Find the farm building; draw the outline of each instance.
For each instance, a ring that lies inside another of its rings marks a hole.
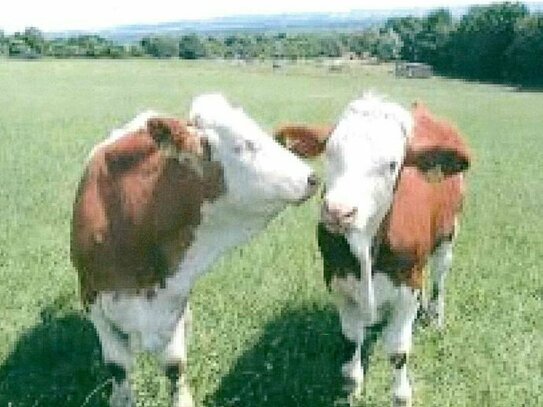
[[[418,78],[430,78],[433,74],[433,70],[432,66],[423,63],[409,62],[397,62],[395,66],[395,77]]]

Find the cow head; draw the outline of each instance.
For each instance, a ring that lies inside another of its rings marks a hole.
[[[404,160],[406,148],[411,136],[413,124],[411,114],[397,104],[386,102],[370,95],[365,96],[350,103],[340,118],[327,143],[326,150],[326,189],[322,209],[322,221],[331,232],[344,233],[355,231],[370,237],[374,234],[390,206],[397,177]]]
[[[234,107],[220,94],[205,94],[194,99],[191,108],[190,119],[198,128],[203,130],[209,143],[212,159],[220,162],[223,168],[228,200],[248,212],[273,212],[283,207],[285,203],[302,202],[316,192],[318,181],[311,168],[290,152],[281,146],[261,129],[241,108]]]
[[[365,96],[349,105],[329,139],[326,149],[327,161],[327,190],[322,209],[322,220],[331,232],[338,232],[358,231],[371,237],[392,203],[392,194],[402,167],[406,166],[415,167],[424,174],[428,182],[438,182],[445,177],[464,171],[469,167],[471,159],[470,153],[458,131],[447,122],[436,119],[422,103],[414,103],[411,114],[398,105],[385,102],[370,96]]]

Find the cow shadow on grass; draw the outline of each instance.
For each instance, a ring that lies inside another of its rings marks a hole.
[[[0,368],[0,405],[13,407],[56,406],[79,406],[94,407],[107,405],[107,393],[110,389],[107,369],[102,365],[100,346],[93,327],[82,314],[75,311],[59,311],[55,305],[45,308],[41,313],[39,323],[21,336]]]
[[[223,407],[248,407],[309,406],[314,407],[349,406],[346,394],[342,389],[341,365],[345,358],[345,345],[341,336],[339,319],[335,310],[329,309],[288,311],[265,327],[264,333],[255,346],[242,355],[227,375],[222,379],[218,389],[204,400],[204,406]],[[381,327],[377,327],[368,336],[363,353],[366,368]],[[377,407],[371,402],[363,399],[356,406],[365,407]]]

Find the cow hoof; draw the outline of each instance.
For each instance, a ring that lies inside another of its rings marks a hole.
[[[423,326],[427,327],[431,327],[440,331],[444,329],[444,319],[433,307],[429,307],[425,309],[420,309],[419,313],[417,318]]]
[[[439,303],[435,301],[431,301],[428,305],[424,313],[424,317],[426,321],[426,324],[431,326],[439,330],[442,330],[444,326],[444,312],[441,306],[440,309]]]
[[[394,396],[393,399],[392,406],[395,407],[410,407],[412,406],[412,402],[411,397],[399,396]]]
[[[364,375],[363,370],[359,362],[351,362],[345,363],[342,367],[342,374],[344,381],[343,390],[349,395],[349,399],[353,398],[357,399],[361,396],[363,389],[363,383]]]
[[[113,380],[111,398],[110,396],[109,403],[110,407],[135,407],[136,405],[135,400],[129,383],[126,379],[120,383],[120,384]]]

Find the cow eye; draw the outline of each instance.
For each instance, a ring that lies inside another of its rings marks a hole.
[[[243,140],[235,145],[234,150],[237,154],[241,154],[245,152],[252,153],[256,153],[259,149],[259,147],[257,143],[251,140]]]
[[[390,161],[388,165],[389,167],[390,172],[394,172],[396,169],[398,165],[398,162],[396,161]]]
[[[250,140],[246,140],[244,144],[246,150],[251,152],[255,152],[258,150],[258,146],[257,145],[254,141]]]

